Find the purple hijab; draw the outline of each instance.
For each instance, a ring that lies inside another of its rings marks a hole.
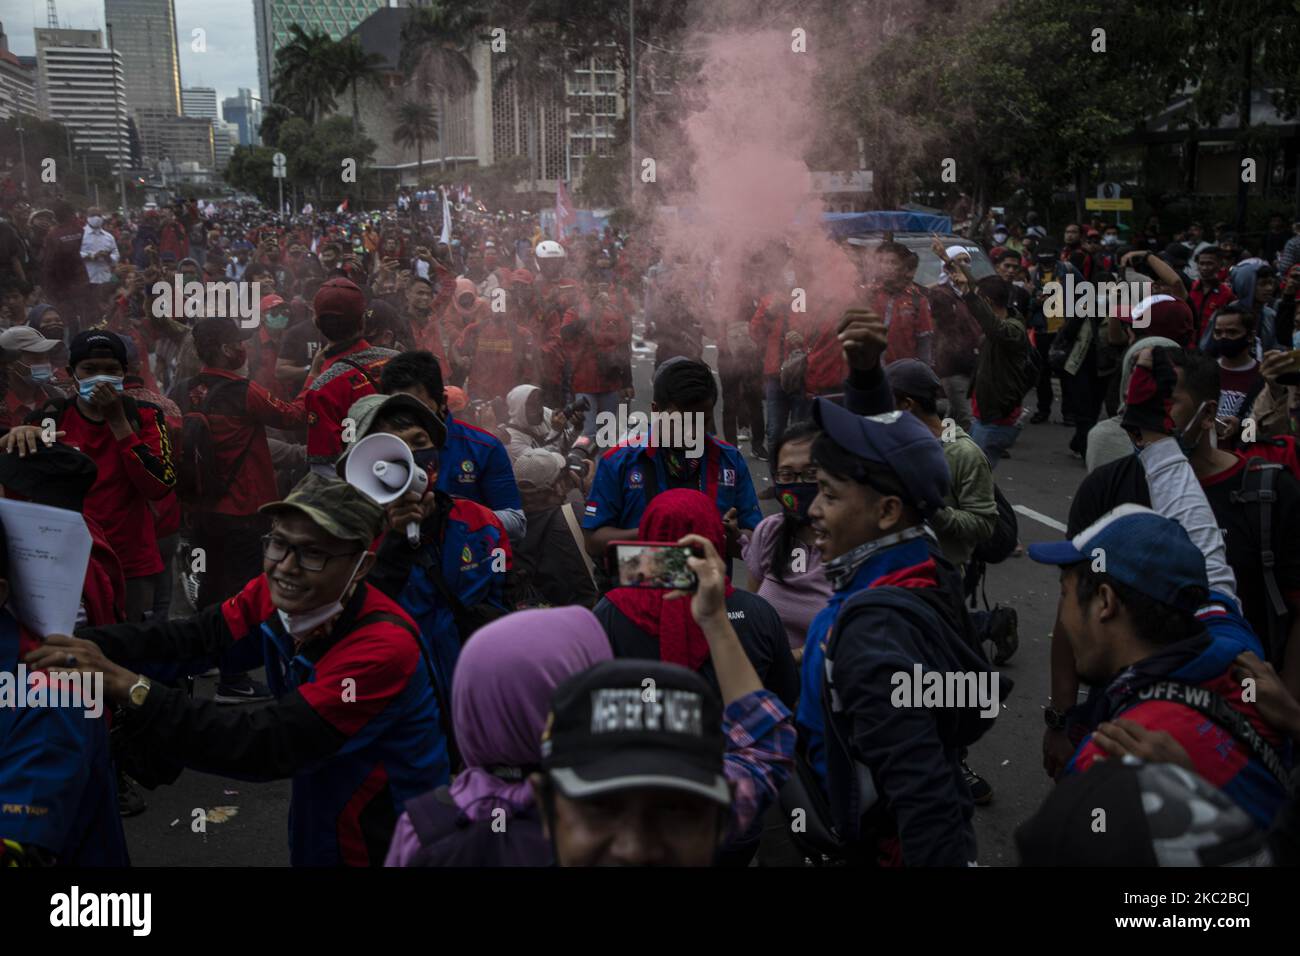
[[[511,781],[492,774],[488,767],[535,767],[540,761],[540,743],[554,689],[569,677],[613,656],[608,638],[593,612],[577,606],[520,611],[503,617],[477,631],[458,656],[453,683],[451,709],[456,738],[467,769],[457,776],[449,789],[456,805],[473,820],[488,820],[497,805],[518,811],[532,804],[532,792],[527,780]]]

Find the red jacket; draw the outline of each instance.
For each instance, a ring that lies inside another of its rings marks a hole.
[[[135,424],[135,432],[121,439],[115,438],[107,422],[92,422],[81,413],[75,398],[51,403],[34,413],[28,422],[36,424],[47,415],[55,418],[58,430],[65,431],[64,443],[83,452],[95,461],[99,474],[84,502],[83,513],[98,522],[117,555],[126,579],[149,576],[164,569],[156,542],[150,503],[168,497],[176,482],[169,435],[160,409],[136,402],[128,396],[123,397],[127,418]]]
[[[287,403],[275,398],[262,386],[231,371],[204,367],[199,374],[180,387],[182,413],[206,409],[216,458],[217,484],[223,489],[220,497],[205,512],[232,516],[250,516],[262,505],[278,499],[276,479],[265,432],[267,426],[282,429],[299,428],[307,418],[304,402]]]
[[[306,384],[301,397],[304,402],[308,430],[307,459],[311,464],[332,464],[343,450],[342,423],[352,405],[357,399],[377,392],[382,366],[397,353],[392,350],[373,347],[363,338],[345,347],[333,346],[327,349],[321,373]]]
[[[582,393],[600,394],[617,390],[630,384],[630,344],[632,325],[626,313],[613,302],[598,311],[593,305],[591,318],[584,320],[571,311],[566,313],[561,329],[564,352],[570,371],[570,388],[575,394]]]
[[[526,371],[532,347],[531,333],[525,328],[519,327],[514,317],[508,314],[474,322],[462,332],[455,345],[457,351],[470,362],[467,384],[470,397],[474,399],[489,399],[504,396],[519,382],[528,380]]]
[[[182,415],[177,405],[169,399],[144,385],[140,377],[128,375],[125,382],[125,392],[138,403],[151,405],[162,411],[173,449],[174,458],[180,457],[179,441],[183,424]],[[174,491],[162,499],[151,501],[150,506],[155,522],[155,536],[160,540],[180,530],[181,511],[178,497]]]
[[[1192,284],[1188,299],[1193,313],[1195,334],[1192,340],[1194,344],[1200,341],[1211,318],[1217,310],[1235,299],[1235,294],[1230,284],[1225,281],[1217,281],[1212,289],[1207,287],[1203,280],[1197,279]]]
[[[784,336],[790,327],[788,309],[779,306],[775,292],[762,297],[749,323],[751,337],[758,344],[763,356],[763,375],[774,376],[779,374],[781,365],[785,357]]]
[[[891,293],[879,284],[873,285],[868,294],[868,303],[871,309],[882,317],[887,330],[887,349],[882,361],[886,365],[899,359],[920,357],[919,346],[921,338],[933,335],[934,329],[929,301],[921,290],[910,283],[902,289]]]

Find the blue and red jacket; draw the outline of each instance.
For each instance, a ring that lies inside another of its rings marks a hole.
[[[421,524],[421,543],[418,549],[410,547],[404,528],[387,533],[381,543],[368,581],[395,600],[419,627],[419,632],[433,660],[441,701],[450,702],[452,678],[462,642],[452,610],[432,578],[435,569],[447,589],[465,609],[484,603],[504,611],[508,610],[505,591],[506,578],[513,561],[509,539],[499,518],[485,506],[463,499],[453,498],[438,490],[436,510]]]
[[[458,420],[449,413],[446,419],[447,436],[439,454],[439,472],[436,489],[456,498],[465,498],[496,511],[522,510],[522,503],[509,457],[502,442],[488,431]]]
[[[0,840],[16,842],[27,859],[72,866],[129,866],[126,843],[117,806],[115,776],[109,753],[107,700],[96,702],[105,709],[99,717],[89,717],[85,706],[0,706]],[[0,612],[0,674],[13,681],[16,692],[26,694],[26,687],[17,684],[18,664],[27,654],[39,648],[41,641],[21,626],[7,610]],[[13,852],[0,843],[0,868]],[[44,672],[29,675],[28,685],[49,679]]]
[[[593,530],[607,526],[626,529],[638,527],[648,503],[648,474],[652,469],[659,493],[671,488],[663,459],[644,437],[636,441],[626,441],[605,453],[599,461],[581,524],[585,530]],[[739,527],[752,530],[763,518],[746,461],[737,448],[711,435],[705,435],[703,461],[698,471],[696,488],[716,503],[720,515],[725,515],[732,507],[737,508]]]
[[[189,619],[78,630],[78,636],[97,642],[113,661],[225,661],[240,669],[264,665],[275,702],[254,708],[227,708],[155,682],[142,706],[129,712],[123,731],[143,738],[154,752],[206,772],[250,780],[293,779],[289,823],[292,864],[381,866],[404,801],[449,781],[446,741],[441,733],[431,668],[411,618],[378,589],[360,583],[329,631],[298,645],[281,624],[263,574],[237,594]]]
[[[917,667],[927,673],[980,673],[989,667],[963,630],[960,581],[952,567],[938,557],[937,543],[924,535],[884,547],[865,558],[845,587],[838,588],[809,627],[801,667],[801,691],[796,720],[803,755],[820,783],[836,823],[860,862],[889,866],[967,865],[975,859],[974,808],[961,768],[961,750],[992,723],[968,708],[895,706],[894,694],[899,674],[911,675]],[[827,650],[834,634],[833,699],[839,700],[840,714],[828,716],[823,691],[827,668]],[[912,604],[947,605],[947,612],[917,616]],[[834,719],[847,749],[828,739],[828,719]]]
[[[1268,829],[1287,796],[1283,786],[1240,740],[1193,708],[1171,701],[1142,701],[1126,706],[1121,703],[1136,690],[1167,679],[1210,690],[1247,719],[1263,739],[1275,749],[1289,768],[1290,745],[1261,718],[1254,704],[1242,701],[1242,687],[1232,675],[1235,657],[1246,649],[1261,657],[1265,656],[1259,641],[1232,601],[1212,595],[1210,604],[1196,615],[1205,627],[1205,634],[1169,646],[1156,654],[1125,669],[1100,693],[1094,694],[1086,705],[1085,725],[1094,729],[1101,722],[1121,717],[1153,730],[1167,731],[1185,748],[1198,774],[1239,804],[1261,828]],[[1106,755],[1087,734],[1066,769],[1066,774],[1084,772]]]

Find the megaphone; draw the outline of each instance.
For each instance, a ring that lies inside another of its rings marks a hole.
[[[386,506],[412,490],[423,496],[428,486],[428,473],[416,464],[409,448],[402,439],[387,433],[377,433],[368,436],[354,446],[347,456],[344,476],[346,481],[380,505]],[[419,522],[412,521],[406,527],[408,542],[415,548],[420,544]]]

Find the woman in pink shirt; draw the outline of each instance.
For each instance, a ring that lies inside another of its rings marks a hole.
[[[749,574],[750,588],[775,608],[785,627],[788,640],[796,662],[801,660],[808,625],[830,598],[831,587],[822,570],[820,552],[813,545],[814,536],[808,522],[808,510],[818,492],[816,468],[811,462],[811,447],[818,430],[810,421],[792,423],[781,435],[772,451],[776,492],[783,511],[764,518],[743,546],[743,555]]]

